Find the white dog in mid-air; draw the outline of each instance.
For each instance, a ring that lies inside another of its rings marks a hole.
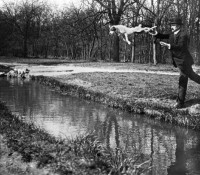
[[[154,26],[150,28],[151,27],[142,27],[142,26],[140,23],[138,26],[130,28],[123,25],[116,25],[110,26],[110,32],[108,33],[112,34],[116,32],[119,35],[117,36],[124,35],[125,37],[126,38],[122,37],[124,41],[126,41],[130,46],[131,42],[128,39],[128,35],[132,34],[136,32],[138,33],[139,32],[146,31],[144,32],[149,32],[155,30],[153,29],[157,27],[158,26]]]

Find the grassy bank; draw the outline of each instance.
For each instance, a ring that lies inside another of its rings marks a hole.
[[[7,145],[3,148],[1,145],[0,173],[9,174],[47,174],[85,174],[85,175],[92,174],[119,174],[123,172],[127,174],[140,174],[140,172],[147,172],[149,169],[148,162],[142,165],[138,156],[136,162],[136,155],[134,155],[135,160],[129,156],[129,159],[125,151],[120,149],[115,151],[106,149],[98,140],[94,135],[90,134],[78,137],[73,140],[58,140],[44,131],[36,127],[32,124],[28,124],[22,121],[15,116],[13,116],[3,103],[0,103],[0,135],[2,135],[4,139],[0,143]],[[11,158],[12,162],[10,165],[2,163],[3,154],[8,163]]]

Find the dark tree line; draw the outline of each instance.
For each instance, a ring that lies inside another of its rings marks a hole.
[[[200,45],[200,4],[199,0],[167,0],[163,1],[159,0],[99,0],[83,1],[80,7],[71,6],[56,10],[48,4],[39,0],[21,1],[17,4],[13,3],[5,3],[3,7],[0,11],[0,55],[23,57],[49,57],[92,60],[110,60],[118,62],[124,60],[141,63],[148,63],[152,62],[166,63],[170,61],[167,50],[154,43],[152,36],[145,33],[137,33],[131,36],[132,44],[128,45],[120,39],[117,35],[109,36],[109,24],[112,25],[122,24],[130,27],[135,26],[141,23],[147,26],[157,25],[159,31],[168,31],[169,27],[168,22],[171,17],[175,15],[179,15],[183,17],[184,23],[184,27],[190,35],[190,45],[191,51],[196,63],[200,63],[199,55]]]

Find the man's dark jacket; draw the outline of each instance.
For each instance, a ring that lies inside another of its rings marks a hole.
[[[172,56],[173,63],[175,67],[184,68],[188,67],[186,66],[190,66],[195,63],[194,62],[192,57],[188,49],[189,41],[189,39],[187,33],[181,29],[175,36],[174,33],[168,34],[162,34],[158,33],[155,37],[161,39],[169,39],[169,44],[171,44],[171,49],[170,49]]]

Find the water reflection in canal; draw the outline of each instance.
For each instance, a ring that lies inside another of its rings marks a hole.
[[[74,138],[78,135],[93,131],[104,144],[108,147],[114,148],[119,147],[123,147],[132,152],[137,153],[141,152],[145,159],[152,158],[151,164],[153,166],[151,174],[154,175],[173,175],[200,174],[200,132],[195,132],[195,131],[173,126],[172,125],[158,122],[145,118],[145,117],[107,108],[105,106],[71,97],[55,92],[46,87],[35,82],[27,81],[29,80],[23,81],[16,79],[0,79],[0,100],[5,101],[13,113],[23,117],[24,120],[28,122],[33,122],[53,135],[60,137]]]

